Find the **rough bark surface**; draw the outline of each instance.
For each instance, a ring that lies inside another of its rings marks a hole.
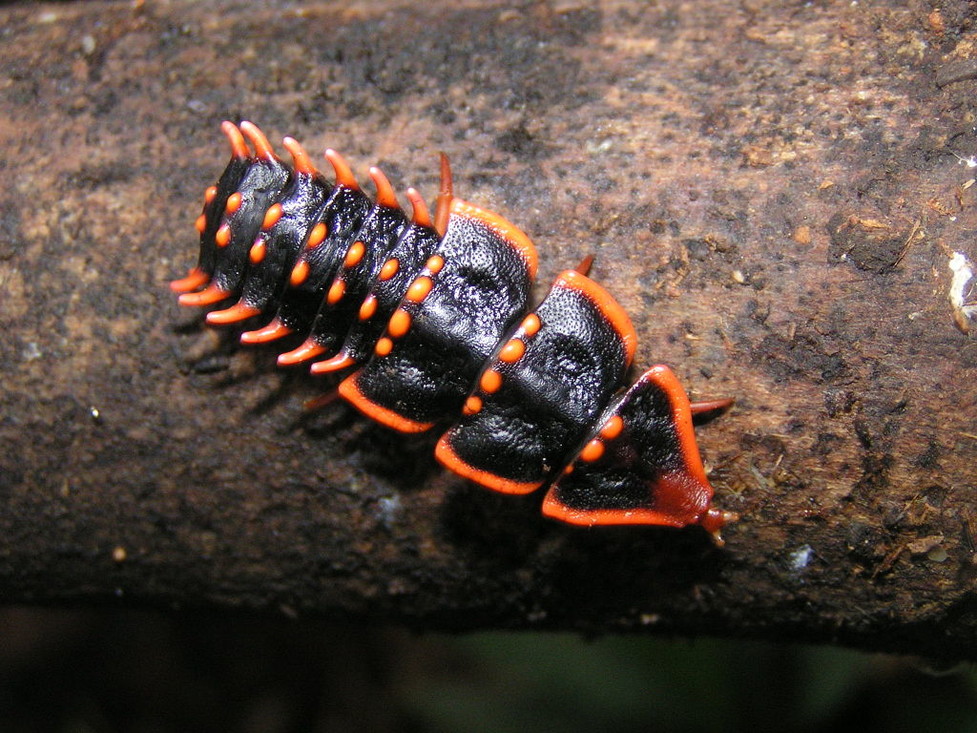
[[[977,365],[977,341],[956,327],[948,298],[953,252],[977,259],[972,157],[977,153],[977,18],[967,2],[696,2],[406,3],[174,2],[13,5],[0,7],[0,366],[0,593],[6,601],[196,606],[391,620],[429,629],[568,628],[596,632],[636,630],[830,641],[872,648],[977,658]],[[199,195],[217,176],[228,155],[217,125],[224,119],[253,119],[274,139],[290,133],[312,150],[337,147],[360,172],[378,162],[396,184],[435,193],[438,150],[450,154],[460,195],[504,214],[530,234],[541,253],[541,284],[588,253],[597,254],[594,274],[632,314],[640,339],[637,364],[670,363],[695,398],[736,395],[735,410],[697,431],[721,505],[742,515],[718,550],[702,532],[636,528],[580,530],[543,521],[538,499],[493,496],[438,468],[431,454],[435,436],[409,439],[375,426],[343,404],[305,415],[301,404],[333,384],[274,367],[274,351],[245,348],[177,305],[164,284],[193,264]]]

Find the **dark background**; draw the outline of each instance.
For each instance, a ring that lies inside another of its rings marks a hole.
[[[13,733],[43,731],[71,733],[220,731],[250,733],[392,731],[489,733],[679,731],[806,731],[837,730],[963,733],[977,726],[977,675],[968,667],[944,668],[919,659],[865,654],[837,648],[710,640],[666,640],[637,635],[586,640],[571,634],[489,632],[467,635],[419,634],[400,629],[193,614],[172,614],[104,609],[81,612],[17,607],[0,614],[0,730]]]

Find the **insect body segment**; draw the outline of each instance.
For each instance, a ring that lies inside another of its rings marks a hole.
[[[217,253],[216,236],[228,198],[236,191],[239,184],[253,162],[250,151],[239,128],[232,123],[226,121],[222,126],[222,130],[228,138],[232,152],[231,159],[216,185],[210,187],[205,191],[203,211],[196,221],[196,228],[200,235],[200,252],[197,266],[191,270],[186,277],[172,282],[171,289],[178,293],[189,293],[210,282],[214,272]]]
[[[588,437],[573,462],[549,490],[544,500],[543,514],[574,524],[653,524],[679,527],[694,523],[700,524],[715,533],[734,516],[711,507],[712,491],[705,474],[694,438],[691,405],[676,377],[668,367],[659,365],[651,368],[608,408]]]
[[[350,306],[355,306],[356,316],[343,324],[348,329],[340,352],[341,358],[352,363],[363,363],[374,352],[387,324],[409,289],[414,275],[432,255],[439,241],[438,234],[431,225],[428,217],[422,217],[422,221],[412,220],[399,234],[390,247],[367,247],[360,265],[355,266],[362,274],[365,296],[356,297],[359,293],[350,288],[346,298]],[[323,370],[314,369],[315,374]],[[367,239],[357,239],[366,243]]]
[[[266,210],[280,195],[291,174],[290,170],[273,152],[267,140],[257,127],[249,123],[242,123],[241,130],[250,140],[256,152],[236,184],[236,189],[224,199],[221,191],[226,177],[233,180],[240,165],[236,142],[232,142],[233,156],[229,167],[235,172],[234,176],[223,175],[217,187],[219,191],[203,213],[207,221],[202,235],[201,260],[212,257],[213,265],[209,285],[204,291],[182,295],[180,302],[187,305],[213,305],[240,291],[246,274],[250,274],[248,266],[248,256],[265,215]],[[221,215],[220,224],[210,238],[210,219]],[[203,236],[208,236],[205,246]]]
[[[480,379],[465,413],[437,444],[437,457],[453,470],[485,486],[508,493],[528,493],[539,488],[567,463],[573,450],[621,384],[632,359],[635,336],[629,319],[598,284],[578,272],[570,271],[560,274],[546,298],[504,341]],[[610,312],[602,310],[602,299]]]
[[[433,217],[415,190],[407,191],[413,212],[409,218],[399,207],[391,185],[377,168],[369,170],[378,194],[372,201],[359,187],[348,165],[335,151],[327,151],[336,182],[328,184],[293,138],[284,139],[293,165],[280,162],[256,125],[224,123],[222,128],[231,145],[232,158],[217,184],[209,189],[197,225],[201,243],[198,263],[185,277],[170,284],[182,304],[208,306],[237,297],[237,303],[208,315],[209,324],[235,323],[261,314],[274,315],[266,326],[241,334],[244,343],[260,343],[295,332],[307,336],[302,345],[278,357],[282,366],[311,360],[313,374],[361,367],[342,381],[338,393],[374,420],[406,433],[452,423],[437,443],[436,456],[448,469],[496,491],[523,494],[548,486],[543,514],[573,524],[703,525],[713,535],[735,515],[715,509],[693,433],[692,413],[729,405],[728,400],[693,406],[669,368],[656,365],[620,395],[635,352],[636,336],[628,316],[610,294],[586,275],[591,259],[559,275],[545,299],[530,308],[538,257],[530,238],[502,217],[453,196],[448,160],[442,155],[442,185]]]
[[[293,156],[294,168],[279,199],[266,209],[259,223],[257,217],[251,217],[249,230],[242,235],[251,238],[252,243],[248,253],[248,269],[238,303],[227,310],[210,312],[207,317],[208,324],[221,324],[237,322],[258,314],[277,309],[281,301],[285,283],[282,276],[288,266],[294,263],[306,237],[309,222],[319,211],[331,189],[325,180],[310,164],[304,152],[293,140],[288,147]]]

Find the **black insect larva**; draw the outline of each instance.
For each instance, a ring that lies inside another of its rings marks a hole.
[[[654,366],[621,393],[637,339],[627,314],[603,288],[587,277],[591,260],[560,274],[546,297],[529,313],[537,256],[530,238],[502,217],[454,197],[447,159],[442,155],[442,184],[433,218],[416,190],[407,190],[414,214],[409,218],[401,211],[389,182],[376,167],[369,171],[378,192],[374,201],[362,192],[344,159],[330,149],[324,154],[334,168],[335,182],[329,185],[293,138],[283,140],[294,162],[290,166],[278,159],[262,132],[252,123],[222,123],[233,155],[217,184],[206,191],[204,209],[196,224],[200,237],[199,262],[185,278],[170,283],[183,305],[210,306],[236,297],[236,304],[207,314],[208,324],[231,324],[262,314],[276,314],[267,326],[241,334],[243,343],[264,343],[292,333],[306,334],[304,344],[278,357],[281,366],[311,361],[313,374],[360,367],[340,383],[338,393],[371,418],[399,431],[417,432],[453,422],[436,445],[437,460],[455,473],[496,491],[523,495],[548,485],[542,513],[571,524],[701,525],[714,535],[735,516],[711,506],[713,491],[706,477],[694,437],[692,414],[725,408],[732,400],[692,404],[668,366]]]

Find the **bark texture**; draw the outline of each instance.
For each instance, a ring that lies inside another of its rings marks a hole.
[[[977,658],[977,343],[949,302],[954,251],[977,261],[972,155],[977,155],[977,17],[965,0],[849,3],[632,1],[512,3],[199,3],[12,4],[0,7],[0,366],[0,593],[5,601],[195,606],[395,621],[426,629],[555,628],[602,632],[633,630],[827,641],[887,650]],[[597,254],[594,274],[631,313],[640,337],[637,364],[670,363],[695,398],[736,395],[734,411],[697,430],[720,506],[741,513],[720,551],[699,531],[630,528],[583,531],[543,521],[536,498],[497,497],[439,469],[431,454],[436,436],[408,439],[376,426],[341,404],[307,415],[300,405],[333,384],[274,368],[274,350],[245,348],[179,306],[164,285],[194,262],[198,199],[228,158],[218,125],[224,119],[253,119],[274,139],[290,133],[316,152],[327,145],[344,152],[364,181],[367,165],[378,162],[400,190],[409,184],[434,197],[439,149],[451,156],[459,195],[498,211],[528,232],[541,252],[541,285],[588,253]]]

